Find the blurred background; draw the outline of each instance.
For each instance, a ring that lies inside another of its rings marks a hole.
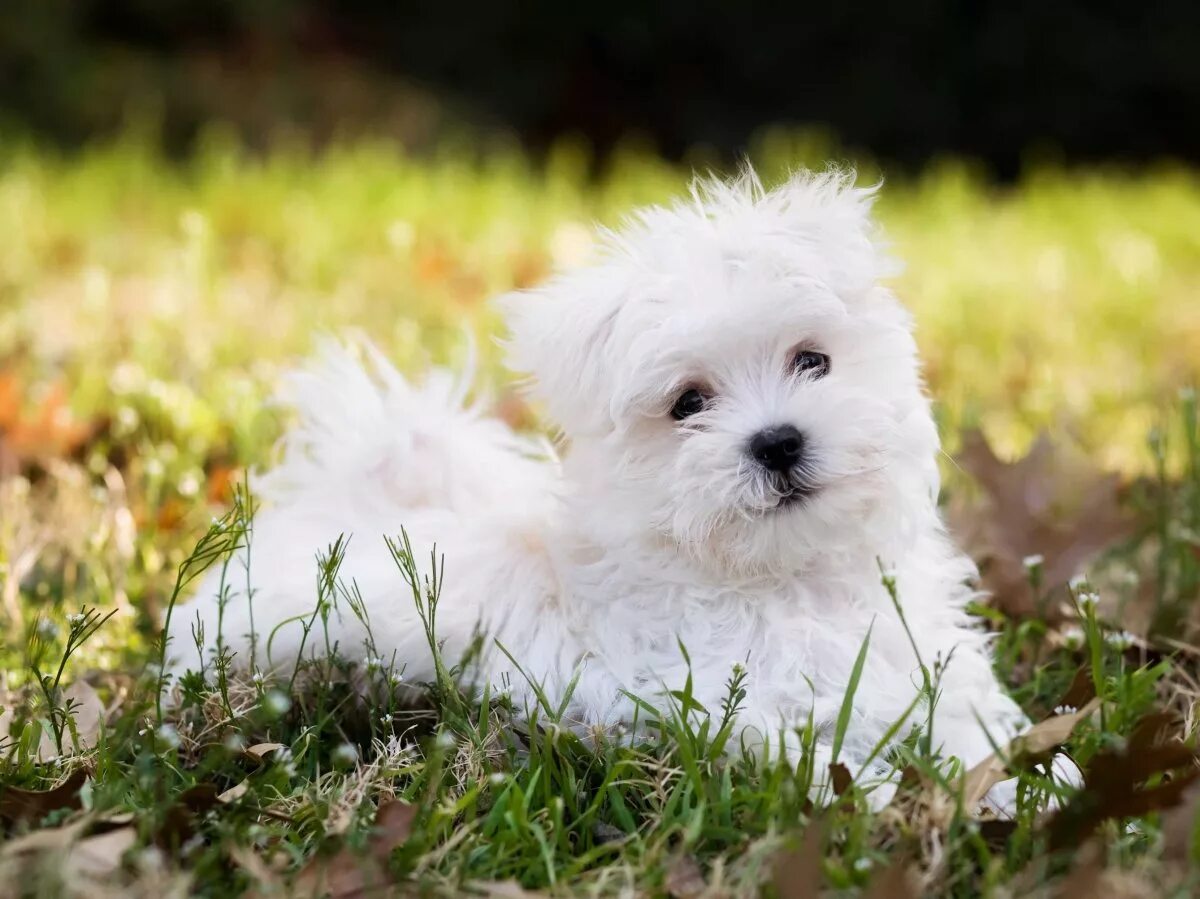
[[[419,149],[458,129],[511,136],[540,154],[565,137],[584,139],[600,164],[630,139],[673,161],[702,149],[731,160],[764,125],[817,126],[888,164],[913,170],[947,154],[977,160],[995,177],[1012,180],[1030,160],[1141,163],[1167,158],[1194,160],[1200,155],[1199,13],[1188,0],[1135,4],[1112,2],[954,2],[803,4],[693,2],[467,3],[293,0],[8,0],[0,11],[0,108],[8,119],[69,147],[121,129],[131,112],[153,116],[170,151],[185,154],[211,120],[226,121],[250,145],[266,148],[283,133],[319,143],[344,135],[382,134]]]
[[[1169,595],[1185,610],[1200,590],[1200,437],[1192,388],[1200,366],[1200,8],[1190,1],[1117,2],[713,3],[394,3],[369,0],[5,0],[0,9],[0,559],[14,566],[0,597],[10,620],[31,620],[26,603],[133,598],[149,635],[171,571],[245,470],[268,460],[283,417],[266,403],[281,369],[305,356],[321,333],[364,332],[411,373],[434,363],[463,364],[470,331],[481,351],[480,389],[513,424],[537,427],[500,366],[489,298],[589,258],[593,222],[615,224],[636,205],[675,197],[696,171],[727,171],[749,157],[769,183],[797,166],[854,163],[863,181],[885,180],[877,213],[904,268],[894,287],[911,308],[945,445],[950,504],[983,482],[992,504],[960,518],[960,533],[984,532],[977,557],[1002,557],[992,590],[1028,593],[1023,558],[1044,555],[1048,587],[1128,532],[1115,510],[1151,478],[1164,486],[1141,519],[1165,548],[1154,578],[1120,588],[1140,605],[1143,631]],[[1041,445],[1024,469],[1003,467]]]

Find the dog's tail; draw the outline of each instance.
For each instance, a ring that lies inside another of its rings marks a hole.
[[[357,508],[442,508],[460,512],[509,501],[532,489],[545,490],[548,471],[545,446],[519,435],[499,420],[482,415],[479,406],[466,402],[472,373],[457,377],[447,370],[433,369],[418,386],[411,383],[366,339],[347,341],[325,339],[311,362],[285,377],[276,401],[295,412],[296,420],[280,441],[278,465],[256,476],[252,485],[256,496],[275,506],[344,504]]]

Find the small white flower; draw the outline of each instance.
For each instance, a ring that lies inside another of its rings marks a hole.
[[[744,674],[746,670],[744,665],[740,662],[735,662],[732,666],[732,673],[737,676]]]
[[[69,614],[66,617],[67,623],[73,627],[82,623],[85,619],[85,615],[82,612]]]
[[[1043,555],[1039,554],[1026,555],[1022,560],[1022,564],[1028,571],[1042,566],[1045,560]]]
[[[374,673],[380,670],[383,665],[383,659],[378,656],[368,656],[365,661],[366,669],[368,673]]]
[[[139,423],[139,416],[137,412],[133,407],[123,405],[118,409],[116,418],[117,430],[119,434],[127,434],[135,430]]]
[[[437,734],[436,743],[439,749],[451,749],[455,747],[456,741],[452,733],[447,730],[442,730]]]
[[[252,681],[255,685],[260,686],[265,682],[265,676],[262,671],[256,669],[252,676]]]
[[[265,707],[273,714],[277,716],[281,716],[289,710],[291,706],[291,700],[287,695],[278,690],[271,690],[264,698]]]
[[[508,778],[503,772],[493,772],[488,779],[492,785],[500,785],[505,783]]]
[[[858,857],[853,864],[854,870],[861,873],[871,869],[873,867],[873,863],[871,859],[867,857]]]
[[[1070,649],[1079,649],[1085,644],[1085,634],[1082,628],[1076,624],[1062,629],[1061,636],[1066,647]]]
[[[355,765],[358,760],[358,750],[353,744],[346,742],[336,747],[333,751],[332,757],[335,764],[345,767],[350,767]]]
[[[1127,649],[1134,645],[1137,638],[1135,634],[1127,631],[1117,631],[1105,633],[1105,642],[1112,648],[1122,651]]]
[[[174,749],[179,747],[181,742],[179,734],[174,725],[168,723],[164,723],[157,729],[156,734],[159,741],[169,748]]]
[[[37,632],[43,639],[50,640],[55,639],[60,633],[58,626],[48,619],[41,619],[37,626]]]
[[[401,672],[394,671],[389,673],[389,681],[391,685],[395,686],[403,682],[404,678]]]
[[[180,479],[177,485],[177,489],[180,495],[187,497],[195,496],[199,492],[200,486],[200,482],[194,473],[189,472],[183,475]]]
[[[386,713],[379,716],[379,722],[382,726],[387,727],[392,724],[392,717],[390,713]]]
[[[1057,706],[1054,710],[1055,715],[1064,715],[1075,714],[1078,710],[1075,706],[1065,704]]]
[[[1078,593],[1086,589],[1089,583],[1088,579],[1086,575],[1078,574],[1069,579],[1069,586],[1073,593]]]
[[[1076,598],[1080,606],[1085,612],[1094,608],[1098,603],[1100,598],[1098,593],[1089,590],[1078,594]]]
[[[245,741],[241,734],[236,732],[232,732],[224,739],[224,745],[227,750],[234,753],[238,753],[245,749]]]
[[[163,852],[156,847],[150,846],[140,851],[137,856],[136,861],[138,867],[145,871],[157,871],[162,870],[165,865],[165,857]]]

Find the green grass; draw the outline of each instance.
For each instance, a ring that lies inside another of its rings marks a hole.
[[[1005,454],[1021,452],[1041,427],[1136,481],[1125,491],[1141,527],[1092,571],[1102,601],[1076,603],[1065,619],[1015,619],[981,608],[996,636],[998,671],[1036,721],[1097,695],[1101,706],[1066,742],[1079,764],[1129,775],[1062,801],[1068,811],[1056,819],[1045,811],[1056,787],[1022,754],[1020,811],[1013,823],[991,821],[956,803],[957,777],[914,740],[892,757],[906,776],[897,800],[878,812],[856,786],[812,802],[813,765],[745,755],[729,722],[745,678],[731,670],[726,707],[699,712],[683,682],[668,709],[644,705],[644,742],[592,746],[557,724],[557,709],[512,710],[504,697],[464,694],[454,679],[459,659],[442,659],[437,682],[420,691],[403,680],[403,659],[358,667],[336,656],[302,664],[293,676],[258,683],[226,665],[186,679],[174,704],[155,705],[160,622],[202,564],[221,565],[249,523],[241,470],[267,460],[281,420],[263,403],[277,374],[324,330],[363,329],[407,369],[464,359],[464,330],[480,337],[482,387],[496,391],[505,413],[528,424],[528,412],[512,404],[490,337],[498,326],[484,301],[586,254],[588,221],[616,222],[634,204],[671,197],[688,174],[631,151],[601,181],[588,181],[585,156],[565,146],[540,170],[512,151],[478,158],[460,149],[417,160],[381,143],[250,158],[215,135],[193,161],[171,166],[135,138],[66,158],[15,143],[0,154],[0,624],[0,706],[0,883],[28,896],[287,893],[293,878],[310,888],[322,858],[329,878],[384,879],[399,891],[659,895],[743,895],[774,888],[775,872],[818,873],[826,889],[853,895],[908,873],[919,893],[961,896],[1058,888],[1086,828],[1108,859],[1102,895],[1190,895],[1192,831],[1155,807],[1189,781],[1199,674],[1194,634],[1200,575],[1200,437],[1194,397],[1179,391],[1200,369],[1200,178],[1194,172],[1031,172],[1017,189],[996,191],[949,163],[911,182],[887,183],[878,212],[906,269],[895,286],[913,309],[944,436],[953,450],[963,429],[977,424]],[[414,558],[397,542],[397,588],[409,583],[436,645],[436,560]],[[312,645],[321,645],[321,610],[354,599],[337,590],[338,546],[314,561]],[[766,175],[824,153],[822,147],[774,134],[755,153]],[[1126,608],[1150,603],[1156,626],[1128,646]],[[961,493],[965,476],[948,465],[950,491]],[[89,725],[98,701],[106,707],[104,729]],[[108,862],[85,867],[88,846]]]

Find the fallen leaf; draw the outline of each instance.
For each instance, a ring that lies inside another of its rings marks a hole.
[[[386,866],[392,851],[408,839],[417,813],[417,806],[392,800],[379,807],[366,853],[358,853],[344,847],[330,857],[314,857],[301,870],[293,882],[291,895],[305,897],[328,896],[334,899],[350,899],[364,896],[385,886],[389,882]]]
[[[286,748],[285,744],[269,742],[265,742],[252,745],[244,750],[244,755],[249,757],[254,760],[261,762],[267,756],[281,749]]]
[[[1068,688],[1054,707],[1079,710],[1096,698],[1095,682],[1090,666],[1083,666],[1077,670]]]
[[[60,383],[50,385],[32,408],[26,399],[32,391],[21,378],[12,372],[0,373],[0,475],[12,475],[28,470],[31,465],[43,465],[47,460],[67,458],[76,454],[98,430],[96,424],[80,422],[74,418],[70,411],[64,386]]]
[[[1188,864],[1193,864],[1200,859],[1200,830],[1196,827],[1200,820],[1200,783],[1192,783],[1184,792],[1177,806],[1163,812],[1160,823],[1163,839],[1162,857],[1167,860]]]
[[[852,784],[853,778],[850,772],[843,763],[839,762],[829,764],[830,782],[836,796],[843,796]]]
[[[195,833],[196,819],[220,803],[217,787],[210,783],[201,783],[184,790],[167,810],[163,820],[154,835],[155,843],[165,849],[177,848],[187,841]]]
[[[887,867],[875,874],[863,895],[863,899],[918,899],[919,893],[915,888],[906,866],[900,862],[894,862]]]
[[[1091,840],[1084,844],[1077,853],[1070,871],[1060,882],[1055,892],[1056,899],[1093,899],[1098,895],[1103,896],[1104,871],[1106,864],[1106,848],[1101,841]]]
[[[819,899],[822,876],[822,851],[823,835],[820,823],[814,819],[806,829],[800,847],[782,852],[776,857],[774,875],[776,890],[780,899]]]
[[[678,856],[673,860],[667,870],[664,880],[664,887],[668,895],[674,899],[695,899],[706,891],[707,885],[699,864],[693,855],[688,854]]]
[[[1049,820],[1046,827],[1050,849],[1054,850],[1081,844],[1106,820],[1127,818],[1180,806],[1190,786],[1200,780],[1200,769],[1195,751],[1186,746],[1178,737],[1179,721],[1172,713],[1155,712],[1142,717],[1129,736],[1124,749],[1099,751],[1084,768],[1084,788]]]
[[[1083,454],[1055,446],[1042,434],[1022,460],[1008,464],[998,459],[979,430],[966,432],[957,462],[979,485],[982,494],[978,498],[955,497],[948,512],[953,528],[979,564],[984,587],[991,594],[994,605],[1013,617],[1042,616],[1054,621],[1061,616],[1057,603],[1038,603],[1024,560],[1034,555],[1041,557],[1039,593],[1044,597],[1063,588],[1072,577],[1082,572],[1100,553],[1132,533],[1136,521],[1121,503],[1123,486],[1119,476],[1098,472]]]
[[[34,791],[12,787],[0,788],[0,819],[8,822],[31,821],[39,820],[51,812],[64,808],[77,809],[81,807],[79,792],[90,776],[85,768],[77,768],[59,785],[47,791]]]
[[[104,704],[93,687],[84,680],[78,680],[71,684],[62,694],[62,704],[69,709],[75,737],[78,741],[80,750],[88,749],[95,745],[106,715]],[[64,733],[64,750],[71,742],[70,737]]]
[[[962,781],[963,807],[969,810],[975,809],[993,786],[1016,775],[1009,770],[1009,765],[1024,757],[1041,755],[1059,746],[1069,738],[1079,724],[1091,716],[1099,707],[1099,699],[1094,699],[1077,712],[1052,716],[1034,725],[1011,741],[1005,751],[999,755],[994,753],[967,772]]]
[[[82,878],[96,879],[106,877],[119,868],[124,854],[137,843],[137,835],[135,827],[126,827],[87,837],[77,842],[70,850],[67,860],[67,866],[75,876],[67,879],[77,881]]]

